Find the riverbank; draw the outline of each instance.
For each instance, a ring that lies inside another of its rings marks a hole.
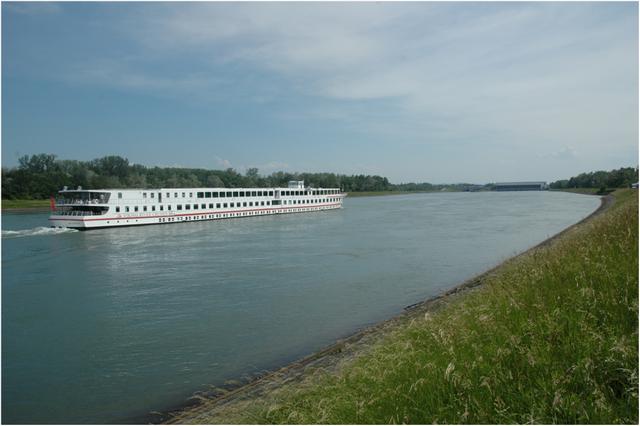
[[[17,213],[28,212],[35,212],[48,211],[50,208],[50,200],[11,200],[3,199],[1,202],[1,210],[4,212],[13,212]],[[367,191],[363,192],[349,192],[348,197],[379,196],[409,194],[433,192],[440,192],[438,191]]]
[[[14,213],[48,211],[50,208],[50,200],[11,200],[1,199],[1,210],[4,212],[16,212]]]
[[[637,276],[638,264],[637,191],[616,191],[616,205],[610,209],[611,198],[605,198],[597,214],[518,256],[436,298],[409,307],[406,313],[349,337],[320,352],[235,390],[221,390],[218,398],[204,400],[199,406],[176,414],[170,423],[430,423],[434,422],[457,423],[637,423],[638,384],[637,379]]]
[[[435,191],[365,191],[361,192],[348,192],[348,197],[359,197],[380,196],[401,195],[423,193],[437,192]]]
[[[605,195],[609,194],[615,191],[615,189],[606,189],[604,193],[602,193],[600,188],[566,188],[562,189],[550,189],[550,191],[566,192],[579,194],[586,195],[594,195],[598,196]]]

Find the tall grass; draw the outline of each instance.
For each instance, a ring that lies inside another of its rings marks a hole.
[[[260,398],[231,404],[194,420],[199,422],[240,423],[327,423],[332,424],[425,423],[638,423],[638,191],[618,191],[616,205],[605,213],[569,232],[551,244],[508,262],[486,280],[483,287],[451,302],[436,312],[426,313],[386,335],[363,355],[345,362],[337,372],[318,372],[299,383],[284,386]]]
[[[10,209],[33,208],[43,208],[41,209],[47,208],[51,205],[49,200],[13,200],[1,199],[1,205],[2,209]]]

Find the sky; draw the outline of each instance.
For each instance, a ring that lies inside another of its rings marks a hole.
[[[2,167],[17,166],[19,156],[49,152],[63,159],[89,160],[107,155],[119,155],[146,166],[198,167],[216,169],[257,167],[261,175],[277,171],[383,175],[393,183],[412,182],[435,183],[558,180],[586,172],[638,165],[638,3],[528,3],[48,3],[2,3]]]

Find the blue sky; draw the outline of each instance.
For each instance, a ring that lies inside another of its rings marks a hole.
[[[245,169],[257,166],[263,175],[279,170],[387,175],[393,183],[413,181],[479,183],[515,180],[556,180],[588,171],[638,165],[638,5],[634,3],[94,3],[2,3],[2,166],[15,166],[20,155],[47,152],[66,159],[88,160],[106,155],[121,155],[136,163],[147,165]]]

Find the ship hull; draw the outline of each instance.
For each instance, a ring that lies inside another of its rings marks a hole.
[[[259,216],[324,211],[342,208],[342,198],[339,202],[314,204],[302,207],[292,206],[272,206],[268,208],[242,208],[230,210],[206,210],[193,213],[165,212],[161,214],[154,213],[150,214],[141,213],[135,214],[121,214],[98,216],[85,216],[77,217],[61,216],[54,213],[50,216],[49,221],[51,227],[63,227],[83,230],[130,226],[171,224],[197,221],[218,220],[236,218],[243,218]]]

